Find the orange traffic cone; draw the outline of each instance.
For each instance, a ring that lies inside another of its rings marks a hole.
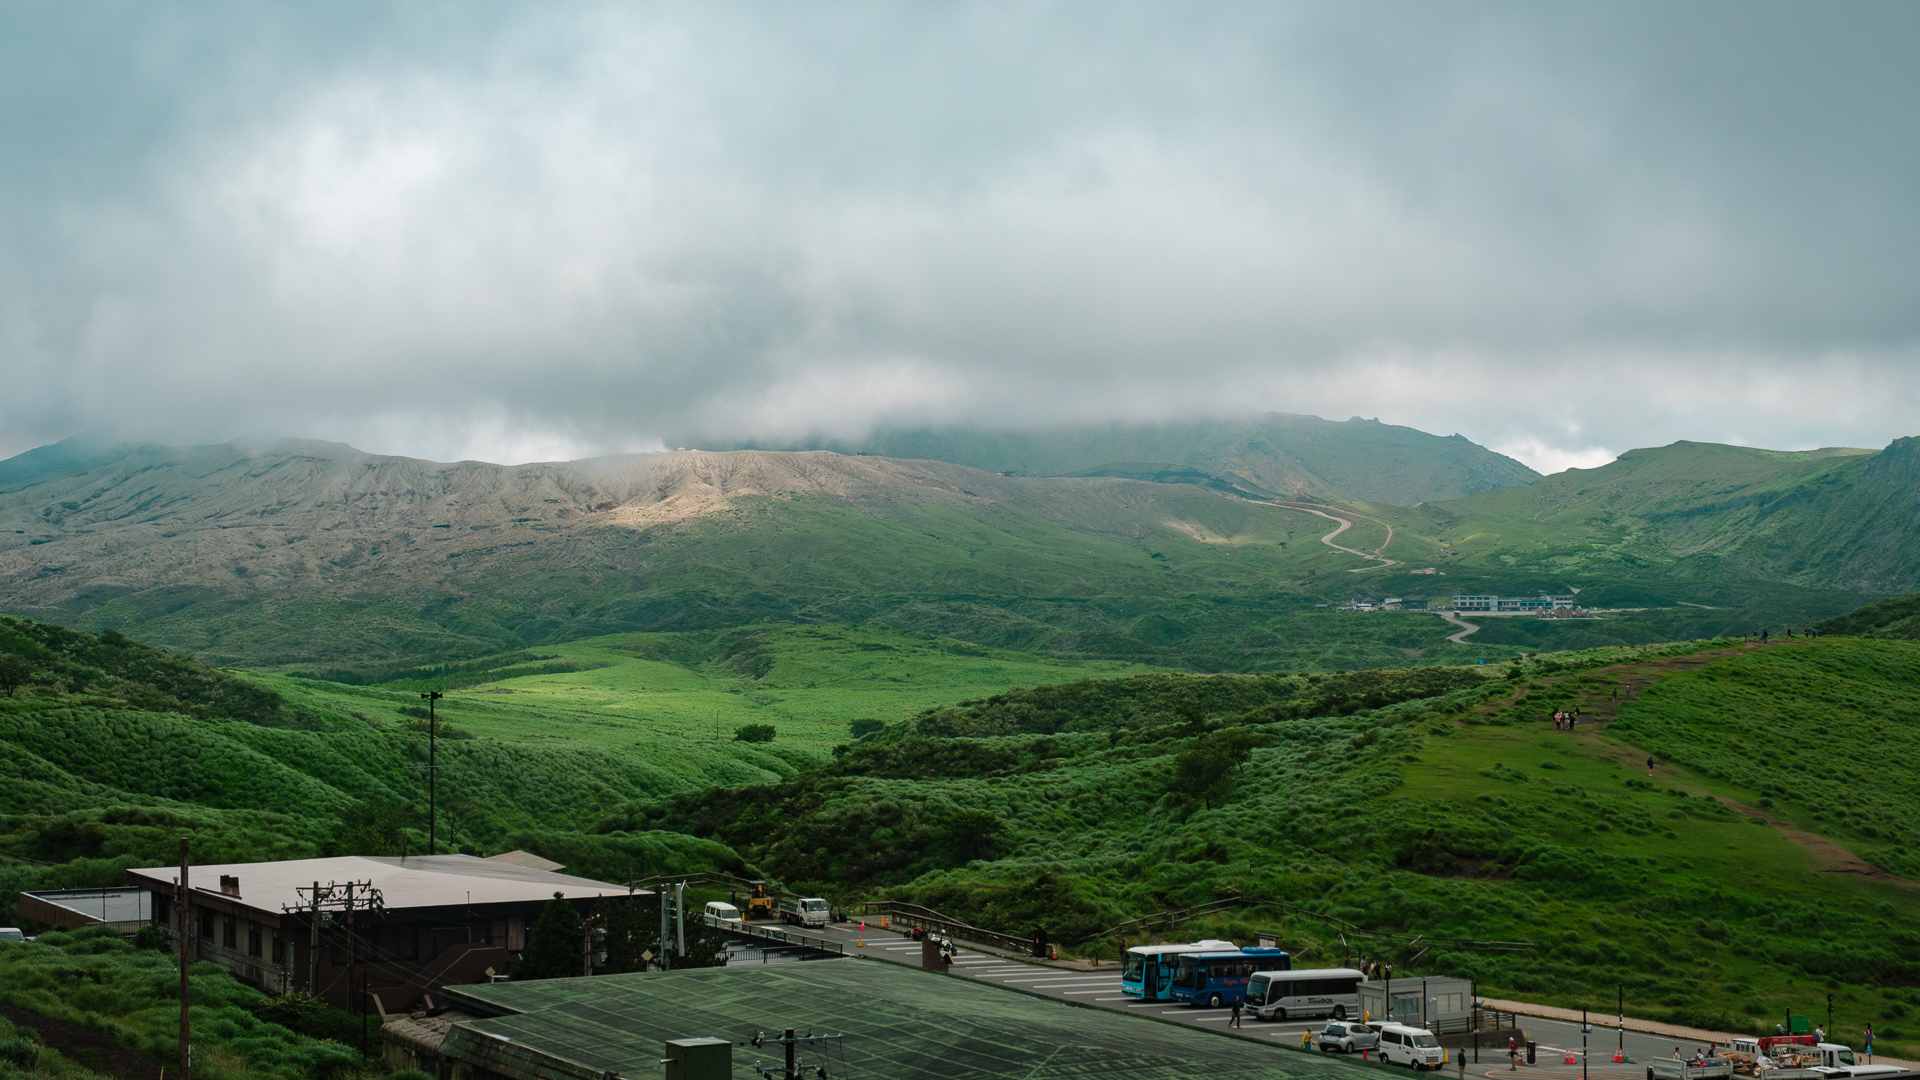
[[[1625,1063],[1626,1059],[1623,1048],[1617,1048],[1612,1060],[1615,1063]]]
[[[1565,1064],[1570,1065],[1577,1064],[1576,1055],[1570,1050],[1566,1053]]]

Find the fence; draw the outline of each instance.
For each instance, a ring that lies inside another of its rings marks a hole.
[[[1035,947],[1035,940],[976,927],[920,906],[893,901],[875,901],[859,905],[860,911],[867,916],[882,915],[901,924],[921,927],[942,933],[949,937],[1030,956]]]
[[[704,914],[702,918],[707,926],[717,928],[740,936],[763,941],[771,941],[845,955],[845,942],[794,932],[781,928],[758,925],[740,920],[731,920]]]

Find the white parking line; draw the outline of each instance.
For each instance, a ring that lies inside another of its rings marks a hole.
[[[1194,1017],[1207,1016],[1218,1017],[1228,1015],[1228,1010],[1195,1010],[1182,1008],[1173,1010],[1164,1010],[1163,1015],[1182,1015]]]

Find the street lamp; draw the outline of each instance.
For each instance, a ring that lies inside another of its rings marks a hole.
[[[422,692],[420,697],[429,702],[429,814],[429,855],[436,854],[435,845],[437,798],[437,767],[436,763],[437,741],[437,726],[434,703],[444,695],[440,692]]]

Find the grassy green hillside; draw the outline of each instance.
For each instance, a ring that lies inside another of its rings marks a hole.
[[[1920,595],[1908,595],[1868,604],[1848,613],[1825,620],[1817,625],[1822,633],[1852,636],[1906,640],[1920,640]]]
[[[1708,587],[1764,582],[1873,596],[1920,589],[1920,535],[1910,493],[1920,476],[1920,443],[1902,438],[1880,452],[1838,448],[1793,453],[1683,441],[1663,448],[1632,451],[1602,468],[1557,473],[1525,488],[1504,489],[1415,508],[1391,520],[1444,545],[1442,569],[1603,585],[1627,582],[1659,590],[1659,580]]]
[[[1633,1012],[1737,1030],[1810,1007],[1831,989],[1843,1037],[1872,1020],[1885,1042],[1902,1043],[1920,974],[1920,897],[1905,850],[1920,832],[1910,740],[1920,645],[1832,638],[1761,648],[1726,642],[1562,655],[1484,669],[1251,678],[1166,676],[1009,693],[921,716],[856,744],[828,768],[773,785],[625,809],[600,824],[611,835],[642,827],[684,831],[729,844],[777,874],[847,896],[876,890],[1014,931],[1044,922],[1059,940],[1078,941],[1134,915],[1233,895],[1283,901],[1371,929],[1414,935],[1533,941],[1534,950],[1514,954],[1356,939],[1362,951],[1395,957],[1401,971],[1454,973],[1479,979],[1482,991],[1576,1006],[1609,1002],[1620,985]],[[1348,954],[1330,926],[1276,909],[1253,908],[1180,927],[1176,934],[1277,932],[1309,962],[1339,962]],[[1583,729],[1560,733],[1542,720],[1555,706],[1586,709]],[[1113,951],[1117,942],[1097,936],[1080,947]]]

